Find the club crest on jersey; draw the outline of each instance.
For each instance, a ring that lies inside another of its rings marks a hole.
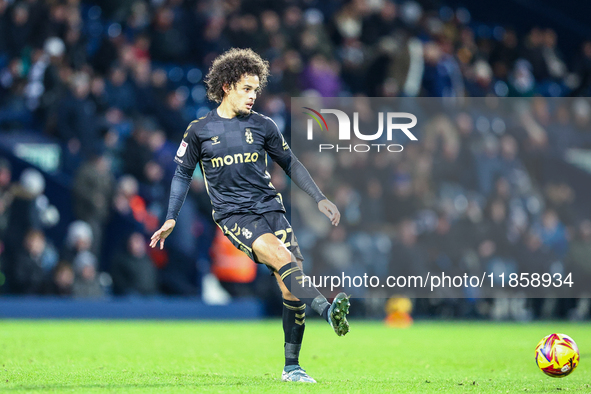
[[[214,136],[211,138],[213,142],[212,141],[212,145],[218,144],[220,143],[219,138],[219,136]]]
[[[249,144],[252,144],[254,141],[252,133],[250,129],[251,128],[246,128],[245,131],[246,142]]]
[[[180,157],[184,156],[188,145],[187,142],[183,141],[181,141],[181,143],[176,153],[177,156]]]

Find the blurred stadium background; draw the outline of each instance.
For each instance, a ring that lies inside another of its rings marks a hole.
[[[591,181],[591,105],[583,98],[591,93],[591,29],[575,1],[539,1],[500,0],[489,4],[479,1],[388,1],[124,0],[82,1],[0,0],[0,294],[0,317],[259,317],[280,314],[280,294],[265,269],[252,264],[226,243],[211,220],[209,202],[200,173],[196,174],[179,221],[163,252],[146,249],[147,239],[165,217],[169,186],[175,166],[172,159],[187,124],[215,107],[206,98],[203,78],[213,58],[230,47],[251,47],[270,61],[272,77],[254,109],[273,118],[289,141],[290,137],[290,96],[442,97],[532,97],[533,117],[516,129],[496,128],[492,119],[467,113],[452,118],[403,157],[382,168],[381,177],[339,188],[329,182],[330,170],[303,161],[345,214],[342,224],[331,233],[313,223],[295,231],[301,240],[307,239],[304,255],[312,260],[357,257],[357,265],[372,258],[349,250],[369,236],[390,244],[397,254],[382,260],[388,266],[397,257],[412,265],[430,259],[458,267],[468,258],[484,266],[491,261],[523,261],[531,267],[572,266],[591,272],[591,213],[588,205]],[[589,299],[505,300],[440,299],[415,301],[414,316],[527,320],[535,318],[589,319]],[[271,164],[272,183],[287,197],[290,183],[280,168]],[[383,319],[385,299],[355,310],[359,315]],[[451,191],[469,201],[463,216],[447,205]],[[390,227],[376,235],[371,221],[385,217]],[[427,211],[436,218],[432,227],[416,226]],[[374,199],[372,207],[356,206],[356,194]],[[296,203],[287,205],[291,214],[302,215]],[[464,236],[476,228],[477,234],[469,243]],[[572,97],[560,102],[553,97]]]

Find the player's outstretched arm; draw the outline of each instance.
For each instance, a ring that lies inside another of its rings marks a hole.
[[[150,245],[153,249],[160,241],[160,249],[163,249],[165,239],[170,235],[176,225],[176,221],[189,189],[192,177],[193,169],[186,168],[178,165],[172,180],[168,209],[166,220],[160,229],[155,232],[151,238]]]
[[[328,217],[333,225],[336,226],[340,223],[340,213],[338,209],[334,203],[327,199],[325,199],[318,202],[318,209]]]
[[[160,249],[163,249],[165,239],[170,235],[174,228],[176,224],[176,220],[170,219],[163,224],[161,228],[152,235],[150,243],[150,247],[155,248],[160,241]]]
[[[292,152],[290,156],[291,161],[288,174],[297,186],[303,190],[313,198],[314,198],[318,205],[319,210],[328,217],[332,225],[337,226],[340,220],[340,213],[336,205],[326,198],[315,183],[307,170]]]

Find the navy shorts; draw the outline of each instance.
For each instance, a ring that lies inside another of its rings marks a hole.
[[[302,261],[303,257],[292,229],[291,225],[285,216],[283,212],[274,211],[261,214],[236,214],[220,220],[218,224],[226,236],[232,243],[236,247],[245,253],[256,263],[260,263],[256,258],[252,250],[252,244],[257,238],[266,233],[274,234],[280,240],[281,240],[296,259]]]

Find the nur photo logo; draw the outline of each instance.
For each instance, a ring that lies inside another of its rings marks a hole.
[[[330,114],[335,115],[338,123],[338,137],[339,141],[351,141],[352,131],[354,136],[360,140],[365,141],[374,141],[381,140],[385,129],[387,141],[392,141],[394,132],[403,132],[410,140],[414,141],[418,140],[414,134],[409,130],[417,125],[417,119],[415,115],[405,112],[378,112],[378,129],[376,132],[367,134],[359,130],[359,112],[353,112],[353,121],[352,123],[348,114],[343,111],[338,109],[321,109],[317,111],[309,107],[302,107],[311,112],[302,112],[311,117],[307,122],[307,140],[314,140],[314,121],[322,131],[330,132],[328,125],[325,118],[322,114]],[[319,144],[319,152],[328,150],[353,152],[367,152],[374,150],[378,152],[382,149],[395,153],[403,151],[403,146],[399,144],[372,143],[368,144],[343,145],[339,144]],[[406,122],[401,122],[401,120],[406,120]]]

